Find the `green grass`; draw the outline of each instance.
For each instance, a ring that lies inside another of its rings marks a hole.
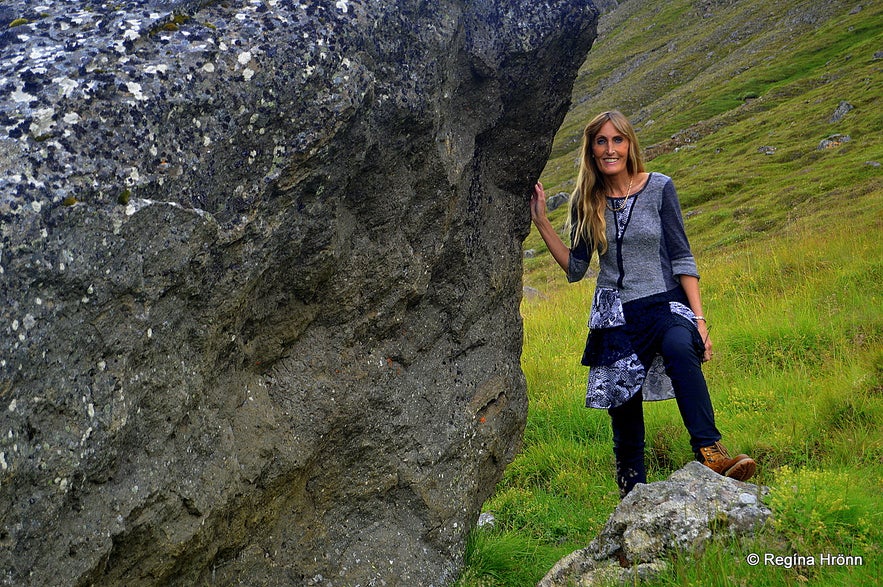
[[[660,150],[648,167],[674,177],[702,278],[704,310],[710,321],[716,358],[704,367],[725,444],[759,460],[756,482],[769,486],[775,521],[754,538],[713,543],[701,555],[674,554],[668,571],[652,585],[828,586],[881,584],[883,456],[883,170],[867,162],[883,162],[883,61],[872,56],[883,48],[883,3],[865,3],[861,11],[851,15],[852,4],[827,3],[830,15],[809,25],[797,22],[784,37],[777,16],[819,5],[800,1],[738,2],[700,19],[689,1],[626,3],[610,15],[577,83],[573,109],[562,127],[542,179],[548,193],[571,190],[581,125],[596,111],[616,106],[643,123],[638,132],[643,144],[664,143],[674,134],[688,129],[693,139]],[[460,587],[533,585],[563,556],[590,543],[619,502],[614,478],[609,418],[604,411],[583,408],[586,372],[580,363],[593,280],[568,285],[535,230],[524,243],[537,254],[524,263],[524,283],[540,293],[523,301],[524,339],[522,366],[528,382],[529,411],[523,447],[484,509],[496,515],[496,527],[473,531]],[[662,480],[693,457],[674,402],[646,404],[649,480]],[[749,566],[744,559],[750,552],[783,555],[861,555],[862,566]],[[818,150],[819,141],[838,132],[853,139],[834,149]],[[839,124],[828,120],[842,99],[855,107]],[[681,68],[681,75],[662,82],[654,69]],[[564,224],[564,208],[549,214],[556,227]],[[759,151],[764,146],[776,147],[771,156]],[[613,75],[618,83],[603,85]]]
[[[659,585],[707,585],[707,576],[720,573],[746,585],[832,585],[848,576],[848,584],[876,584],[883,530],[879,496],[883,490],[883,380],[883,314],[880,297],[883,287],[883,243],[879,237],[882,201],[873,213],[827,225],[826,232],[797,228],[786,238],[750,241],[733,250],[714,251],[702,256],[704,299],[717,356],[705,367],[720,427],[729,446],[756,456],[760,464],[756,481],[773,488],[769,501],[778,521],[754,543],[720,543],[698,558],[675,558],[670,574],[659,579]],[[475,581],[463,580],[460,585],[534,585],[560,557],[590,543],[618,502],[614,479],[608,416],[604,411],[582,408],[586,372],[579,362],[592,283],[554,284],[542,288],[544,298],[523,301],[525,336],[522,366],[528,381],[530,407],[523,451],[508,468],[494,496],[484,508],[497,516],[497,529],[477,531],[469,552],[512,565],[509,572],[484,575],[470,565]],[[650,480],[661,480],[692,458],[686,433],[672,401],[646,405]],[[745,565],[744,558],[750,552],[862,555],[863,567],[794,569]]]

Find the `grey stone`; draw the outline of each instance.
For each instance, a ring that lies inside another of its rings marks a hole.
[[[816,150],[822,150],[836,148],[842,146],[844,143],[852,141],[849,135],[838,134],[834,134],[821,141]]]
[[[829,120],[830,123],[836,123],[843,119],[854,107],[849,102],[845,101],[840,101],[840,102],[832,115]]]
[[[546,203],[548,211],[552,211],[565,204],[569,201],[570,195],[565,192],[559,192],[554,195],[548,199]]]
[[[444,585],[458,575],[467,533],[520,442],[527,406],[520,356],[521,243],[529,229],[528,199],[568,105],[572,82],[594,36],[597,13],[585,1],[404,1],[268,2],[12,0],[0,7],[0,477],[0,585]]]
[[[675,553],[701,551],[708,541],[720,536],[730,537],[752,535],[771,515],[771,510],[762,503],[761,498],[769,489],[720,476],[698,462],[691,462],[664,481],[637,485],[618,506],[599,535],[590,545],[569,555],[558,562],[540,582],[537,587],[555,587],[593,585],[603,581],[631,582],[636,579],[646,580],[665,569],[667,559]]]
[[[482,512],[479,517],[476,525],[480,528],[493,528],[496,524],[496,519],[492,512]]]

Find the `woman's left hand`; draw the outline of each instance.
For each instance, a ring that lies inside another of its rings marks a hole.
[[[703,362],[711,360],[713,357],[712,344],[708,328],[704,320],[698,320],[698,327],[699,333],[705,345],[705,350],[703,356]]]

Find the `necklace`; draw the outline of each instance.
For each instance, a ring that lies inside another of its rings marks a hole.
[[[607,205],[608,209],[614,212],[618,212],[624,210],[627,205],[628,198],[629,198],[632,186],[632,178],[633,177],[629,176],[629,182],[626,194],[622,201],[622,204],[619,206],[614,208],[610,203],[608,198]]]

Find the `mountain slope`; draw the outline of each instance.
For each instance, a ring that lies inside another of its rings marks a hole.
[[[634,122],[652,169],[673,175],[687,215],[696,217],[687,224],[696,247],[713,247],[771,235],[830,210],[842,196],[849,196],[867,221],[879,231],[883,193],[883,111],[879,104],[883,95],[883,3],[772,1],[697,1],[685,0],[638,2],[625,2],[602,18],[597,39],[575,85],[572,107],[555,140],[551,157],[541,179],[549,192],[572,191],[582,127],[595,113],[616,107]],[[837,134],[849,137],[832,148],[819,150],[822,140]],[[542,255],[525,263],[528,271],[545,266],[548,260]],[[837,122],[830,120],[843,102],[852,108]],[[524,246],[543,251],[542,243],[534,233]],[[564,221],[562,208],[551,215],[554,221]]]

